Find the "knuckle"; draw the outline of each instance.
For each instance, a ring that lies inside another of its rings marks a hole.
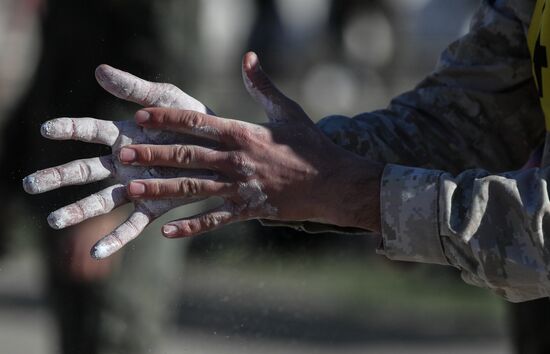
[[[188,178],[183,178],[178,181],[178,192],[184,196],[187,197],[193,196],[198,194],[200,190],[200,185],[197,180]]]
[[[148,82],[143,86],[139,92],[143,90],[145,94],[144,99],[147,105],[153,106],[157,106],[158,96],[158,86],[157,86],[153,83]],[[136,86],[134,86],[133,89],[133,96],[136,92]]]
[[[91,167],[87,164],[83,162],[81,162],[78,164],[78,168],[80,176],[80,180],[84,182],[88,181],[90,177],[91,173]]]
[[[92,125],[92,130],[90,134],[90,140],[96,139],[100,134],[100,125],[98,120],[95,119],[90,122],[92,122],[91,127]]]
[[[220,224],[221,221],[216,215],[208,214],[201,217],[200,222],[201,228],[204,230],[213,228]]]
[[[142,163],[143,162],[152,162],[154,159],[154,154],[152,150],[149,146],[146,146],[141,149],[140,150],[141,153],[137,155],[141,158]]]
[[[242,146],[246,146],[250,145],[253,141],[255,136],[253,130],[247,125],[243,124],[239,122],[234,124],[230,129],[230,133],[235,141]]]
[[[191,235],[199,231],[200,229],[200,225],[196,222],[190,221],[186,223],[185,223],[182,229],[183,229],[185,234],[187,235]]]
[[[187,146],[182,145],[178,145],[174,147],[174,157],[175,161],[179,164],[187,165],[194,161],[194,150],[190,148]]]
[[[133,220],[129,220],[126,222],[126,226],[131,230],[131,232],[133,235],[141,233],[139,228]]]
[[[172,93],[175,91],[180,90],[174,84],[170,83],[162,83],[158,85],[160,85],[161,89],[164,93]]]
[[[148,181],[150,182],[146,183],[146,195],[153,196],[157,196],[161,194],[161,187],[158,181]]]
[[[170,122],[170,112],[166,109],[162,108],[160,109],[155,109],[154,112],[155,112],[152,116],[153,121],[158,124],[163,125]]]
[[[109,210],[109,204],[105,197],[105,196],[100,193],[93,193],[90,197],[91,199],[95,199],[101,210]]]
[[[168,83],[163,83],[159,84],[159,95],[159,99],[158,106],[167,107],[174,107],[174,103],[179,95],[181,91],[175,85]]]
[[[195,127],[200,126],[201,122],[202,122],[202,118],[200,113],[195,111],[185,110],[187,111],[181,111],[180,116],[180,123],[191,128]]]
[[[253,127],[254,135],[259,141],[265,141],[270,139],[271,137],[271,132],[265,127],[261,125],[256,125]]]
[[[171,110],[164,107],[161,107],[156,104],[154,108],[151,108],[147,109],[147,113],[148,111],[150,115],[150,121],[152,125],[161,126],[163,126],[170,123],[173,114]]]
[[[254,165],[251,163],[249,161],[243,153],[235,152],[231,152],[228,159],[229,161],[229,168],[234,171],[241,175],[250,176],[254,174],[255,170]]]
[[[184,235],[191,235],[196,233],[200,231],[201,227],[200,223],[195,220],[190,220],[180,225],[180,227]]]
[[[172,195],[175,188],[174,187],[174,183],[171,181],[160,181],[159,180],[157,189],[159,197],[160,196],[170,196]]]
[[[241,153],[237,152],[230,152],[228,160],[231,166],[231,167],[239,169],[245,164],[245,160]]]

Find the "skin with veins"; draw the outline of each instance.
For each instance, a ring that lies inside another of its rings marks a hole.
[[[211,179],[218,178],[210,172],[198,170],[185,170],[166,167],[145,167],[121,164],[117,157],[119,151],[123,146],[131,144],[193,144],[212,145],[216,142],[206,143],[192,136],[143,128],[135,124],[133,120],[117,122],[99,120],[92,118],[59,118],[45,122],[40,129],[45,138],[56,140],[75,140],[111,146],[112,155],[73,161],[63,165],[39,171],[28,176],[23,181],[23,188],[30,194],[42,193],[66,186],[85,184],[111,178],[115,181],[113,185],[74,203],[52,212],[48,217],[48,223],[52,228],[60,229],[77,224],[90,218],[108,213],[117,207],[130,202],[125,186],[130,180],[138,179],[188,177]],[[183,92],[173,85],[161,83],[152,83],[103,64],[96,71],[96,79],[103,88],[117,97],[134,102],[146,107],[165,107],[211,113],[203,104]],[[135,209],[126,221],[97,243],[91,251],[93,257],[99,259],[109,256],[141,233],[145,227],[162,214],[178,206],[197,201],[197,199],[174,199],[170,200],[153,200],[133,201]],[[195,135],[211,135],[213,129],[206,126],[195,126]]]
[[[118,97],[149,107],[136,112],[135,122],[110,122],[87,118],[62,118],[46,122],[41,129],[46,138],[62,140],[79,140],[112,146],[113,155],[75,161],[64,165],[36,172],[24,179],[24,189],[30,193],[40,193],[64,186],[88,183],[112,177],[117,184],[52,213],[47,220],[53,228],[62,228],[105,213],[130,200],[135,204],[135,210],[126,221],[94,246],[91,254],[96,258],[107,257],[140,234],[151,221],[174,207],[210,197],[223,198],[223,205],[198,215],[170,222],[162,227],[166,237],[186,237],[209,231],[229,223],[260,218],[293,221],[312,221],[345,227],[379,230],[379,182],[382,171],[381,165],[355,155],[337,146],[324,135],[298,104],[281,93],[262,70],[255,53],[247,53],[243,60],[243,74],[245,86],[249,92],[264,108],[270,122],[260,125],[212,116],[203,105],[171,85],[150,83],[106,66],[100,67],[96,76],[103,87]],[[359,190],[367,197],[358,197]]]
[[[257,57],[254,53],[247,53],[243,59],[243,73],[245,88],[263,107],[270,122],[260,125],[194,112],[160,108],[146,108],[136,114],[136,122],[145,128],[184,132],[195,131],[195,125],[200,124],[215,128],[211,138],[218,138],[219,146],[216,150],[197,146],[186,146],[184,155],[173,147],[164,145],[128,145],[121,151],[120,160],[128,164],[147,166],[170,166],[184,169],[190,166],[208,168],[223,177],[218,181],[193,180],[177,178],[134,180],[128,186],[129,195],[136,200],[167,200],[181,196],[207,197],[218,196],[224,200],[224,206],[195,216],[173,221],[163,227],[163,234],[172,238],[194,236],[230,223],[260,218],[274,220],[319,222],[332,225],[373,230],[379,230],[379,182],[382,171],[382,165],[360,157],[336,145],[324,135],[297,103],[284,95],[262,70]]]

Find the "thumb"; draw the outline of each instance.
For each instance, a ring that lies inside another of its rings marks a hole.
[[[131,74],[117,69],[105,64],[98,66],[95,72],[95,76],[97,81],[106,91],[119,98],[136,103],[145,107],[159,107],[174,108],[197,111],[210,114],[212,113],[207,107],[197,100],[186,94],[177,87],[171,84],[165,83],[157,83],[144,80]]]
[[[253,52],[249,52],[244,55],[242,65],[242,73],[245,86],[250,95],[264,108],[268,118],[271,122],[288,122],[294,120],[298,120],[309,119],[307,115],[297,103],[286,96],[276,87],[261,67],[259,61],[258,56]]]

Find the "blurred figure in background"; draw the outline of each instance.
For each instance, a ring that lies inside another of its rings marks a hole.
[[[35,70],[36,62],[36,49],[39,45],[37,39],[39,13],[42,1],[36,0],[12,1],[0,2],[0,47],[6,48],[0,52],[0,132],[4,131],[10,111],[14,108],[18,98],[25,89],[27,84]],[[11,210],[8,202],[0,206],[6,217],[2,218],[0,230],[0,254],[5,252],[7,231],[12,225]],[[3,183],[0,187],[1,195],[7,195],[13,192]],[[3,166],[3,178],[7,175],[9,167]],[[7,147],[1,146],[1,150]],[[0,154],[6,153],[0,150]]]
[[[64,1],[50,1],[45,11],[43,40],[45,50],[41,60],[39,74],[6,133],[8,144],[23,138],[29,150],[18,156],[7,156],[8,162],[19,167],[16,172],[5,178],[14,182],[11,191],[19,191],[19,177],[37,166],[43,167],[71,160],[73,146],[52,144],[42,139],[36,129],[43,120],[60,115],[85,115],[104,117],[120,114],[122,120],[130,111],[120,112],[120,102],[100,90],[91,77],[94,68],[101,62],[106,62],[156,81],[170,81],[185,89],[194,81],[197,51],[184,50],[197,47],[196,2],[160,1],[154,3],[119,1],[102,1],[92,4]],[[153,258],[159,241],[150,237],[141,237],[152,241],[149,246],[138,245],[113,263],[91,263],[86,257],[90,244],[120,221],[123,215],[113,215],[68,231],[62,236],[45,225],[39,229],[45,234],[41,238],[47,251],[57,302],[64,334],[63,347],[69,352],[85,352],[104,347],[132,348],[137,353],[140,339],[149,343],[148,333],[154,333],[156,324],[141,324],[141,317],[135,321],[135,328],[124,328],[156,296],[163,298],[166,289],[153,289],[151,297],[143,296],[139,283],[147,283],[148,274],[143,272],[143,260]],[[257,0],[257,14],[247,47],[262,53],[269,71],[290,75],[289,71],[302,69],[303,81],[311,83],[303,86],[302,93],[308,103],[309,91],[321,87],[318,80],[334,77],[340,78],[337,65],[308,68],[320,56],[353,67],[368,81],[374,82],[367,94],[356,95],[364,102],[384,102],[378,87],[388,85],[397,74],[389,74],[399,53],[398,43],[406,42],[397,36],[394,22],[397,16],[389,3],[378,1],[332,1],[327,14],[328,21],[312,27],[308,36],[289,29],[288,1]],[[32,200],[41,218],[47,211],[86,194],[80,190],[71,194],[66,191],[61,194],[54,192],[43,201]],[[365,46],[356,40],[369,41],[361,25],[378,23],[367,31],[380,39],[375,47]],[[532,328],[519,325],[516,333],[530,334],[529,339],[520,334],[521,341],[532,343],[537,336]],[[28,163],[26,157],[34,151],[54,151],[58,152],[42,159]],[[293,231],[284,231],[287,236],[285,250],[297,245]],[[431,1],[426,7],[425,12],[446,6],[443,2]],[[346,88],[347,80],[331,80],[345,86],[340,92],[357,92],[359,87]],[[161,249],[158,253],[170,255],[155,258],[168,259],[181,251]],[[88,148],[90,156],[99,155],[98,149],[80,144],[74,151]],[[302,65],[285,65],[297,57],[296,51],[300,49]],[[529,318],[546,313],[529,305]],[[281,3],[287,3],[286,15],[280,15]],[[546,328],[539,322],[527,321],[539,329]],[[135,255],[147,248],[153,255]],[[344,95],[341,99],[343,107],[351,101]],[[272,240],[280,240],[280,232],[274,231]],[[155,309],[151,319],[162,318]],[[539,301],[541,307],[549,307],[548,301]],[[266,231],[262,231],[260,241],[265,242]],[[325,43],[320,43],[327,38],[334,42]],[[20,3],[35,4],[34,0]],[[123,267],[125,274],[117,275]],[[306,44],[312,50],[303,50]],[[335,76],[325,75],[331,71]],[[356,17],[363,21],[352,21]],[[163,286],[157,278],[157,285]]]
[[[196,29],[196,4],[192,1],[95,1],[49,0],[44,6],[44,15],[42,21],[42,51],[37,72],[30,87],[3,132],[4,153],[2,162],[3,180],[10,194],[19,193],[21,172],[41,166],[72,160],[83,148],[89,156],[102,155],[102,150],[89,145],[78,146],[49,144],[42,139],[36,129],[46,118],[64,115],[118,116],[123,120],[134,108],[130,106],[120,109],[121,104],[100,89],[93,79],[93,71],[99,64],[107,62],[137,73],[150,79],[160,78],[184,85],[192,80],[193,66],[192,50],[182,54],[182,47],[192,47]],[[99,262],[93,261],[88,254],[92,244],[124,219],[121,211],[89,221],[65,231],[54,231],[43,223],[39,228],[39,237],[44,250],[49,277],[49,295],[57,316],[61,335],[61,352],[66,353],[139,353],[154,352],[163,322],[169,291],[169,274],[181,272],[181,267],[174,267],[183,254],[182,248],[160,242],[155,237],[142,237],[135,250],[130,250],[115,259]],[[38,202],[28,203],[44,222],[45,212],[82,196],[79,191],[50,193]],[[21,146],[16,154],[8,147]]]

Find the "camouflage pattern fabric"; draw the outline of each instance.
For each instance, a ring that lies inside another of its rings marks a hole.
[[[550,204],[547,184],[550,168],[518,170],[528,158],[530,152],[545,139],[544,119],[532,73],[526,37],[536,0],[485,0],[475,15],[469,33],[449,46],[442,55],[436,69],[413,90],[394,99],[387,109],[358,115],[352,118],[333,116],[324,119],[318,124],[334,142],[358,154],[387,163],[381,182],[381,211],[383,244],[379,251],[390,259],[451,265],[461,270],[463,278],[467,283],[491,289],[511,302],[525,301],[550,295],[550,247],[546,247],[546,236],[550,236]]]

